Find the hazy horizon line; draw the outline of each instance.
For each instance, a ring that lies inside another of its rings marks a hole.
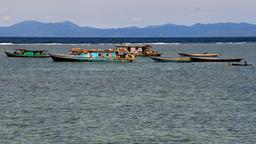
[[[135,27],[138,28],[142,28],[158,26],[168,25],[172,25],[183,26],[189,27],[199,24],[205,25],[214,24],[247,24],[256,25],[256,24],[248,22],[215,22],[207,23],[197,22],[189,25],[183,24],[168,23],[158,24],[150,24],[143,26],[139,26],[133,25],[129,26],[117,27],[100,27],[92,26],[80,25],[74,22],[69,20],[61,21],[52,22],[50,21],[32,20],[23,20],[25,21],[21,21],[13,24],[7,25],[0,25],[0,27],[10,27],[15,25],[18,24],[26,22],[36,22],[44,24],[51,24],[66,23],[70,23],[80,27],[87,27],[101,29],[112,29],[129,28]]]

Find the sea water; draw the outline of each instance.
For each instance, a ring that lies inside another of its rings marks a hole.
[[[181,52],[194,53],[220,53],[227,57],[238,57],[245,58],[247,62],[255,65],[251,67],[239,67],[227,66],[227,63],[158,63],[148,58],[139,58],[133,63],[89,63],[53,62],[50,58],[42,59],[8,58],[3,51],[10,51],[16,48],[23,48],[35,50],[44,49],[51,53],[68,53],[69,48],[78,47],[87,49],[96,48],[112,48],[116,46],[110,43],[100,44],[11,44],[6,43],[0,46],[0,143],[101,143],[223,143],[256,143],[256,43],[180,43],[167,44],[163,43],[153,44],[153,48],[168,57],[178,57],[177,53]]]

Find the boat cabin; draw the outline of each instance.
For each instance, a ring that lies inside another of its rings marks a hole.
[[[109,49],[105,50],[97,49],[89,49],[91,50],[86,49],[76,48],[72,48],[70,51],[70,53],[66,55],[60,54],[50,54],[51,58],[55,61],[77,61],[82,62],[80,61],[89,62],[131,62],[135,61],[136,58],[135,55],[126,52]]]
[[[47,55],[47,52],[44,50],[34,50],[20,49],[15,49],[13,54],[16,54],[30,56],[36,56]]]
[[[121,58],[125,58],[127,54],[128,55],[127,51],[116,50],[110,49],[105,50],[97,49],[86,50],[79,48],[72,48],[70,51],[70,55],[76,55],[85,57],[90,58],[99,58],[103,59],[106,58],[113,59],[118,57]]]
[[[130,45],[124,44],[122,45],[118,45],[116,46],[120,49],[126,49],[129,53],[133,53],[137,55],[138,56],[158,56],[162,55],[158,52],[153,50],[151,45]]]

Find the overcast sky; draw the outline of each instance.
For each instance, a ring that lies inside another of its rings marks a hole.
[[[0,26],[4,26],[27,20],[36,20],[44,22],[53,22],[70,21],[82,26],[88,26],[104,28],[115,27],[138,26],[154,25],[170,23],[175,24],[191,25],[197,23],[235,22],[247,22],[256,24],[256,0],[1,0],[0,9]]]

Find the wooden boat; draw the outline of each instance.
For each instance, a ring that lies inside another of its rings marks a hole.
[[[231,65],[234,66],[252,66],[252,64],[248,64],[247,61],[242,62],[244,63],[232,63]],[[230,63],[228,64],[230,65]]]
[[[130,53],[134,53],[136,56],[149,57],[158,57],[162,55],[159,52],[152,50],[152,46],[150,45],[133,45],[123,44],[121,45],[117,45],[117,49],[120,49],[125,50]]]
[[[243,59],[239,58],[212,58],[208,57],[210,58],[200,57],[191,57],[191,61],[194,62],[239,62]]]
[[[217,53],[179,53],[180,56],[189,57],[217,57],[222,55],[218,53]]]
[[[166,58],[160,57],[162,58],[156,57],[151,57],[154,61],[159,62],[191,62],[191,58],[190,57],[186,57],[174,58]]]
[[[71,54],[50,54],[50,56],[54,61],[61,62],[131,62],[135,61],[136,58],[135,55],[129,54],[130,53],[125,53],[121,51],[107,50],[84,50],[80,48],[75,48],[71,49]]]
[[[5,51],[5,52],[8,57],[16,57],[31,58],[47,58],[49,57],[49,53],[48,55],[47,51],[43,50],[35,50],[19,49],[15,49],[14,52],[9,52]]]
[[[230,65],[235,66],[254,66],[252,64],[248,64],[240,63],[233,63]]]

